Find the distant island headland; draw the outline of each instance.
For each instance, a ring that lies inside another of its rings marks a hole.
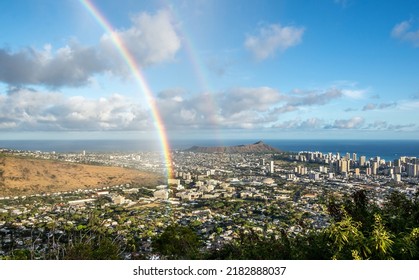
[[[198,146],[194,146],[190,148],[185,150],[190,152],[211,153],[280,153],[284,151],[273,147],[266,144],[262,141],[259,141],[252,144],[243,145],[227,146],[202,147]]]

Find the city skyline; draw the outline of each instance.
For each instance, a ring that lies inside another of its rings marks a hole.
[[[414,1],[375,3],[371,1],[341,0],[306,1],[155,1],[80,1],[17,1],[0,3],[1,10],[8,11],[0,19],[0,130],[4,139],[81,138],[162,138],[158,131],[164,129],[169,138],[193,138],[294,139],[302,138],[325,139],[418,139],[419,128],[415,121],[419,118],[419,70],[416,65],[419,57],[419,4]]]

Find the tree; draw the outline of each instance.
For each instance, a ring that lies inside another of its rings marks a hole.
[[[282,232],[280,237],[278,240],[273,236],[267,236],[258,234],[250,229],[249,232],[240,231],[239,235],[239,239],[225,244],[220,248],[214,248],[209,251],[205,257],[208,259],[220,259],[224,260],[228,259],[235,260],[241,260],[260,259],[258,260],[267,259],[292,259],[291,245],[290,241],[285,232]]]
[[[332,257],[334,259],[351,259],[354,255],[363,257],[367,258],[370,254],[370,250],[367,246],[364,234],[360,231],[361,223],[354,220],[351,216],[345,212],[342,220],[338,222],[333,223],[330,227],[326,229],[326,232],[330,238],[334,253]]]
[[[396,234],[399,234],[407,229],[411,229],[410,230],[419,225],[419,203],[417,198],[419,194],[416,194],[413,200],[411,200],[403,194],[397,191],[394,191],[386,197],[386,201],[384,205],[383,217],[386,225],[390,230]]]
[[[170,259],[200,259],[200,251],[202,243],[197,234],[189,227],[182,226],[174,224],[167,227],[162,234],[152,239],[152,244],[153,252],[158,254],[165,258]]]
[[[337,253],[333,257],[347,259],[351,258],[360,259],[417,259],[419,250],[419,199],[417,194],[411,199],[407,196],[397,191],[391,193],[387,196],[382,208],[380,208],[374,203],[369,203],[365,191],[357,191],[351,197],[343,202],[330,201],[328,208],[334,221],[327,230]]]
[[[370,240],[371,246],[371,257],[375,259],[394,259],[391,255],[392,251],[392,246],[395,242],[390,238],[393,238],[393,234],[392,234],[385,229],[382,223],[382,217],[378,214],[374,214],[375,221],[374,226],[371,235]]]
[[[65,254],[64,259],[71,260],[117,260],[122,258],[120,254],[122,250],[121,246],[114,241],[108,237],[94,236],[86,240],[80,240],[73,245],[69,246],[68,247]]]
[[[402,237],[395,240],[395,245],[394,247],[398,249],[396,250],[395,250],[393,254],[395,259],[419,259],[419,229],[418,227],[413,229],[413,230]]]

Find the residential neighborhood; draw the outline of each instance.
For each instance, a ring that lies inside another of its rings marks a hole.
[[[81,238],[87,229],[95,229],[110,235],[125,248],[124,259],[153,258],[151,239],[162,233],[167,226],[175,224],[191,227],[196,231],[208,248],[215,248],[238,237],[241,233],[254,232],[275,237],[280,231],[292,236],[308,230],[321,230],[328,226],[331,218],[327,210],[328,200],[332,197],[338,199],[350,195],[359,190],[367,191],[369,199],[379,206],[387,195],[395,190],[412,197],[418,190],[419,184],[417,158],[402,157],[388,163],[377,158],[366,159],[362,155],[359,159],[354,155],[324,154],[317,152],[283,153],[246,153],[203,153],[180,150],[173,150],[172,155],[174,176],[165,183],[151,187],[131,182],[98,188],[59,192],[45,192],[33,195],[0,197],[0,258],[7,258],[13,250],[27,250],[33,259],[60,258],[63,249],[62,244]],[[145,152],[133,154],[78,153],[52,153],[9,150],[2,149],[3,154],[16,156],[124,167],[166,173],[163,157],[159,153]]]

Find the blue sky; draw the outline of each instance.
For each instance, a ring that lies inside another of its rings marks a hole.
[[[108,21],[141,67],[170,138],[189,138],[302,139],[312,138],[339,139],[417,139],[419,134],[419,1],[363,1],[359,0],[265,1],[226,0],[168,1],[105,0],[92,2]],[[105,30],[78,0],[0,1],[0,139],[83,138],[157,138],[155,124],[147,100]]]

